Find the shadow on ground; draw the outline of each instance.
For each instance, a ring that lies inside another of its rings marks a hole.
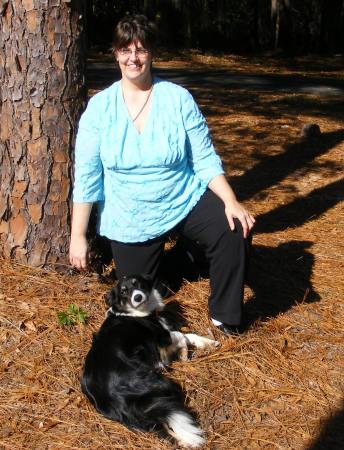
[[[306,450],[344,450],[344,435],[343,431],[344,425],[344,402],[341,409],[331,414],[329,418],[321,424],[321,428],[320,433],[318,437],[313,444],[311,444]]]
[[[294,200],[287,205],[283,205],[257,217],[256,233],[264,234],[300,226],[307,222],[315,220],[325,212],[333,207],[338,203],[344,200],[344,177],[323,187],[311,191],[308,195],[299,197]]]
[[[257,155],[257,158],[262,159],[255,165],[246,171],[243,175],[235,177],[231,177],[231,184],[241,200],[246,200],[252,197],[258,193],[277,184],[296,171],[302,169],[304,173],[311,168],[313,171],[316,165],[312,164],[313,160],[329,151],[344,140],[344,129],[336,131],[323,133],[315,139],[309,139],[285,145],[283,153],[273,156],[263,156]],[[332,163],[327,166],[335,173],[341,170],[341,165],[333,165]],[[321,165],[321,171],[325,167]]]
[[[277,247],[260,246],[254,245],[252,251],[246,284],[252,289],[253,295],[245,304],[245,326],[249,327],[258,321],[263,322],[284,312],[301,302],[309,303],[320,300],[320,296],[314,289],[310,280],[312,273],[314,258],[310,250],[312,243],[307,241],[294,241],[281,244]],[[161,275],[173,292],[177,292],[184,280],[195,281],[209,276],[208,265],[201,249],[194,243],[181,238],[171,250],[167,253],[163,262]]]
[[[275,317],[279,314],[287,311],[297,304],[302,302],[309,303],[321,300],[320,296],[314,289],[311,282],[311,278],[314,261],[314,257],[310,251],[313,243],[306,241],[293,241],[284,243],[276,247],[254,246],[251,258],[250,268],[247,283],[251,288],[253,292],[253,296],[245,305],[245,309],[247,324],[249,326],[258,321],[265,321],[270,318]]]

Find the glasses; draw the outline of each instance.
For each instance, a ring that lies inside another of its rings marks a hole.
[[[122,48],[118,50],[118,52],[119,54],[124,57],[130,57],[133,52],[137,57],[142,58],[148,57],[147,56],[149,52],[147,49],[141,48],[137,48],[133,50],[132,50],[128,48]]]

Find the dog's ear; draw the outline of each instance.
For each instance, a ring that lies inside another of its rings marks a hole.
[[[140,286],[144,288],[149,291],[151,291],[155,287],[157,280],[157,278],[154,278],[152,275],[144,273],[137,276],[136,278],[138,281]]]
[[[153,277],[151,275],[144,273],[142,274],[135,273],[128,275],[124,275],[119,281],[119,283],[126,280],[144,280],[152,282],[153,281]]]
[[[143,282],[147,289],[151,289],[153,287],[154,283],[154,278],[150,275],[145,273],[141,274],[134,274],[136,273],[129,275],[124,275],[119,281],[117,286],[118,286],[122,283],[127,281],[131,283],[132,286],[136,286],[141,285]]]
[[[145,273],[141,275],[142,277],[143,278],[148,281],[153,281],[153,276],[151,274],[147,274]]]
[[[118,303],[118,290],[116,286],[115,288],[111,289],[105,296],[105,301],[108,307],[109,305],[109,307],[113,306]]]

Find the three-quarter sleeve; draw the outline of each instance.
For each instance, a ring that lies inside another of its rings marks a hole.
[[[73,202],[78,203],[91,202],[95,202],[104,200],[103,185],[103,168],[100,156],[100,151],[101,131],[99,125],[99,118],[100,114],[99,105],[96,96],[91,98],[85,111],[80,118],[75,147],[75,177],[73,193]]]
[[[182,105],[181,105],[186,135],[186,143],[188,152],[189,162],[197,178],[201,181],[202,185],[207,186],[212,179],[216,176],[224,173],[221,160],[214,148],[206,121],[199,109],[191,94],[185,90],[182,99]]]

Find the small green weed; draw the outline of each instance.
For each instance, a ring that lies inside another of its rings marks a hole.
[[[74,304],[70,304],[67,310],[62,311],[57,313],[58,321],[60,325],[65,326],[72,326],[76,324],[78,322],[84,324],[86,323],[87,317],[87,313],[83,309],[78,307]]]

